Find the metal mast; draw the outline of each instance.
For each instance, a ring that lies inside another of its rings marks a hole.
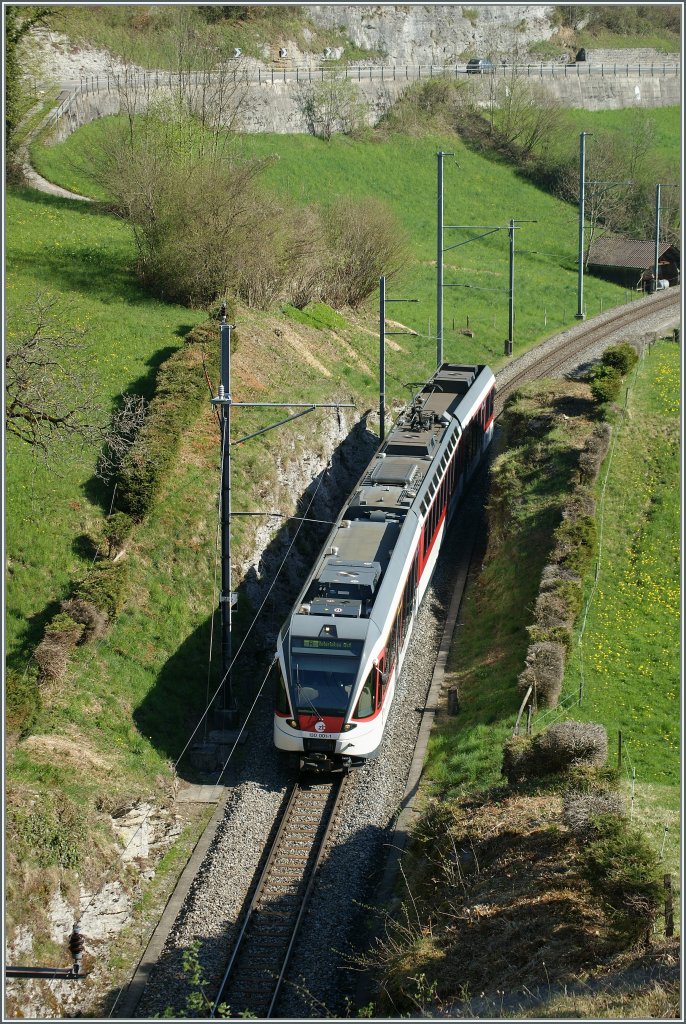
[[[584,246],[585,192],[585,137],[594,133],[582,132],[580,138],[579,183],[579,228],[578,251],[578,305],[576,319],[584,319],[585,315],[583,305]]]
[[[232,506],[231,477],[231,448],[319,408],[354,408],[353,403],[274,403],[234,402],[231,393],[231,333],[235,326],[226,322],[226,304],[223,304],[220,327],[220,370],[221,376],[218,395],[210,401],[220,412],[221,473],[220,516],[222,550],[221,559],[221,628],[222,672],[219,697],[215,711],[215,717],[220,725],[230,728],[238,724],[238,709],[232,682],[232,610],[238,597],[231,589],[232,564],[231,559],[231,530]],[[302,410],[277,422],[236,440],[231,439],[231,410],[234,406],[260,408],[298,408]]]

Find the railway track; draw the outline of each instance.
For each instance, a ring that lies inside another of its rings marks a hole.
[[[533,362],[529,359],[523,360],[522,368],[518,369],[513,365],[514,373],[502,384],[499,378],[495,406],[495,416],[499,416],[509,395],[524,383],[536,377],[549,376],[584,353],[588,349],[599,344],[624,328],[634,327],[641,319],[668,312],[672,309],[678,314],[680,306],[680,289],[672,289],[667,292],[613,311],[593,322],[579,326],[563,333],[541,348],[540,353]]]
[[[341,809],[348,783],[348,775],[341,775],[310,779],[303,777],[294,783],[282,820],[243,921],[213,1007],[213,1017],[221,1004],[229,1005],[233,1017],[246,1010],[260,1018],[270,1018],[275,1010],[292,951],[319,868],[326,853],[329,835]]]

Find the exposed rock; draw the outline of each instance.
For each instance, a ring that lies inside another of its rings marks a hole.
[[[115,935],[127,924],[131,917],[132,901],[119,881],[114,881],[106,885],[96,894],[89,893],[82,888],[80,898],[80,923],[87,950],[90,942],[108,939]],[[69,934],[71,931],[72,923],[69,928]]]

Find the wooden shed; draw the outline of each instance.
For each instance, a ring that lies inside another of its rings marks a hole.
[[[655,255],[655,240],[639,240],[613,235],[608,235],[591,242],[588,253],[587,266],[591,272],[632,288],[653,290]],[[680,252],[677,246],[667,242],[659,243],[658,278],[674,285],[680,283]]]

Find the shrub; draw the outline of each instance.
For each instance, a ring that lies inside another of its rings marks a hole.
[[[97,563],[92,567],[87,578],[78,584],[74,597],[81,601],[94,606],[98,611],[104,613],[108,620],[113,620],[123,604],[128,574],[127,567],[124,562],[116,564],[106,561]]]
[[[571,767],[583,764],[602,765],[607,757],[607,733],[601,725],[569,721],[555,724],[534,737],[518,736],[510,738],[504,746],[502,772],[512,784],[531,778],[568,771]]]
[[[84,631],[83,625],[76,622],[67,612],[59,612],[46,627],[44,637],[36,649],[35,658],[40,670],[41,681],[52,682],[59,681],[65,674],[70,650],[79,642]]]
[[[583,514],[576,516],[574,508],[570,505],[567,509],[567,514],[563,513],[563,520],[554,533],[555,546],[553,551],[552,558],[563,566],[581,575],[585,572],[592,560],[597,541],[597,528],[594,516],[589,514]]]
[[[103,636],[107,627],[107,615],[93,604],[81,598],[74,597],[61,602],[61,610],[67,613],[76,622],[80,623],[85,627],[79,642],[81,644],[86,644]]]
[[[108,553],[110,557],[120,551],[123,547],[125,541],[130,534],[134,526],[134,521],[132,517],[123,512],[119,511],[109,516],[104,525],[104,536],[108,544]]]
[[[597,478],[603,461],[609,448],[611,433],[611,429],[608,423],[601,423],[594,428],[579,456],[579,471],[581,483],[588,485],[593,484]]]
[[[533,745],[538,770],[545,773],[562,771],[577,763],[604,764],[607,759],[608,745],[606,729],[600,724],[566,721],[553,724],[535,737]]]
[[[586,838],[598,829],[596,818],[606,815],[624,816],[624,801],[620,793],[607,790],[591,792],[585,792],[577,790],[570,790],[564,795],[563,818],[568,828],[582,838]]]
[[[338,200],[332,207],[326,222],[329,256],[321,292],[321,299],[336,308],[344,306],[357,307],[377,289],[380,276],[392,277],[403,266],[407,245],[407,237],[393,212],[382,202],[372,197],[356,200],[345,198]]]
[[[559,642],[543,641],[534,643],[527,650],[525,670],[518,676],[518,687],[522,697],[531,685],[533,689],[532,700],[535,706],[541,704],[548,707],[556,707],[562,687],[565,662],[565,646]]]
[[[28,735],[34,727],[41,708],[41,700],[38,675],[38,666],[32,662],[25,671],[20,672],[11,668],[7,668],[5,680],[5,720],[8,733],[23,736]]]
[[[137,522],[143,519],[153,504],[162,481],[169,468],[178,449],[182,432],[193,420],[207,399],[207,387],[202,368],[202,351],[200,346],[186,345],[174,353],[158,370],[156,393],[149,406],[145,422],[135,441],[124,458],[117,483],[118,502],[119,508]]]
[[[601,405],[615,402],[618,398],[621,386],[621,374],[613,367],[598,363],[589,373],[588,380],[593,397],[597,403]]]
[[[586,846],[582,853],[581,866],[584,875],[601,902],[615,936],[624,942],[649,941],[652,925],[658,913],[661,897],[658,856],[643,833],[633,827],[623,818],[611,814],[595,819],[599,835]]]
[[[609,347],[605,350],[602,356],[602,364],[614,369],[623,376],[626,376],[635,365],[638,360],[638,356],[634,348],[629,343],[623,343],[618,345]]]
[[[503,753],[503,762],[501,771],[511,785],[522,781],[531,774],[533,765],[532,738],[527,736],[516,736],[510,738],[505,745]]]

